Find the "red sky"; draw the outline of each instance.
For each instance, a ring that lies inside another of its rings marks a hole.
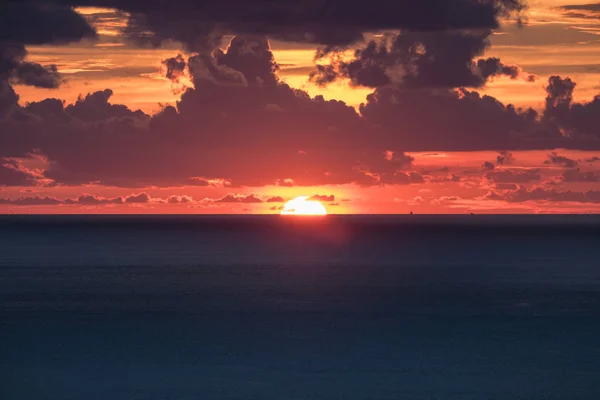
[[[30,79],[25,67],[7,71],[5,80],[20,98],[0,118],[0,213],[278,213],[283,201],[301,195],[333,196],[323,202],[330,213],[594,213],[600,211],[600,111],[593,99],[600,91],[600,6],[586,5],[589,1],[533,1],[517,16],[498,15],[499,27],[473,29],[468,39],[454,29],[423,33],[389,28],[389,51],[375,59],[368,52],[353,54],[372,40],[375,46],[383,44],[387,30],[364,32],[365,39],[315,58],[315,50],[325,48],[322,44],[298,42],[273,31],[268,42],[261,36],[245,36],[246,32],[228,32],[209,49],[179,32],[162,36],[164,27],[155,24],[157,35],[162,34],[158,47],[142,46],[128,33],[128,12],[109,8],[75,8],[97,32],[95,37],[60,41],[22,39],[28,54],[18,60],[29,65],[56,66],[56,83]],[[320,64],[329,74],[324,85],[309,77]],[[477,60],[499,60],[490,74]],[[384,75],[366,67],[379,62]],[[3,41],[14,47],[14,42],[0,36],[0,50]],[[177,24],[180,14],[167,15]],[[549,77],[561,76],[551,87]],[[413,41],[408,48],[399,38]],[[61,23],[49,21],[50,30]],[[550,105],[546,99],[556,92]]]

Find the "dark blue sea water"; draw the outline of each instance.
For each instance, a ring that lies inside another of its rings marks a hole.
[[[276,216],[222,217],[0,216],[0,400],[239,399],[334,399],[545,400],[600,399],[600,218],[591,216],[328,216],[324,218],[288,218]]]

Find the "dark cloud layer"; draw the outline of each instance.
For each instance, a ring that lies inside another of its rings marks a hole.
[[[139,41],[156,44],[165,39],[179,40],[195,51],[212,49],[222,34],[258,34],[280,39],[321,44],[328,46],[345,46],[362,39],[364,32],[390,30],[437,31],[455,29],[490,29],[498,26],[498,18],[517,13],[525,7],[520,0],[380,0],[372,7],[360,2],[341,0],[299,0],[261,1],[231,0],[227,2],[183,0],[174,3],[164,0],[147,1],[139,0],[39,0],[34,1],[20,0],[26,4],[52,4],[102,6],[120,9],[131,14],[127,33]]]
[[[360,114],[342,102],[314,98],[279,81],[276,63],[264,37],[236,37],[226,51],[217,52],[214,56],[194,55],[188,59],[177,58],[171,73],[173,79],[177,78],[173,71],[186,71],[194,87],[185,91],[176,107],[167,107],[153,117],[110,102],[112,91],[108,89],[81,97],[70,106],[57,99],[48,99],[21,107],[14,105],[0,121],[0,157],[25,157],[35,149],[48,160],[42,176],[58,184],[73,185],[90,183],[134,187],[154,185],[209,185],[215,181],[229,182],[228,186],[293,185],[301,186],[354,183],[360,185],[400,185],[424,183],[423,175],[411,171],[412,158],[403,151],[445,150],[520,149],[578,147],[578,136],[564,137],[546,114],[540,118],[533,110],[518,110],[491,97],[466,90],[412,90],[391,86],[377,88],[360,108]],[[497,160],[499,164],[512,162],[511,152],[502,151]]]
[[[539,201],[566,202],[593,203],[600,203],[600,191],[591,190],[583,192],[567,191],[558,191],[554,189],[549,189],[541,187],[536,187],[529,189],[522,186],[515,190],[503,191],[492,191],[486,195],[486,198],[492,200],[498,200],[512,202]]]
[[[13,32],[0,23],[0,155],[7,160],[17,157],[27,159],[34,151],[45,161],[39,177],[29,175],[5,162],[0,171],[0,185],[41,184],[40,178],[58,185],[96,184],[136,187],[155,185],[210,185],[214,182],[227,182],[227,186],[359,184],[364,186],[424,183],[424,176],[412,170],[412,158],[404,152],[427,150],[504,150],[496,164],[510,164],[512,149],[598,148],[600,139],[592,125],[597,120],[596,102],[574,103],[572,94],[575,84],[556,76],[549,81],[547,106],[542,116],[530,109],[524,111],[461,87],[479,87],[495,76],[522,77],[521,70],[492,58],[481,58],[499,16],[522,8],[518,0],[428,0],[380,1],[377,8],[340,0],[257,2],[235,0],[224,3],[186,0],[173,4],[129,0],[29,1],[3,3],[0,22],[23,20],[29,31],[20,27]],[[67,105],[55,98],[20,106],[11,83],[56,87],[61,83],[55,67],[28,63],[24,45],[72,41],[95,33],[68,5],[90,5],[114,7],[133,13],[128,32],[138,38],[157,42],[165,38],[179,40],[197,52],[187,59],[181,55],[163,61],[168,79],[175,81],[184,77],[190,82],[176,107],[168,106],[153,117],[110,102],[113,91],[109,89],[80,97],[74,104]],[[400,29],[401,33],[390,38],[389,48],[372,43],[356,53],[356,60],[346,64],[334,64],[333,74],[344,74],[356,83],[377,88],[360,107],[360,112],[340,101],[313,97],[278,80],[278,68],[266,38],[261,35],[325,44],[323,53],[335,58],[335,50],[360,39],[364,31]],[[234,38],[227,49],[212,51],[222,33],[247,33]],[[151,201],[145,196],[122,200],[127,203]],[[41,11],[49,10],[46,19],[38,21]],[[499,182],[504,175],[492,175],[490,179]],[[28,20],[39,22],[39,29]],[[239,196],[228,199],[239,203]]]

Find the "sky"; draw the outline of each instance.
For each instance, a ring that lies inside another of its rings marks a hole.
[[[600,209],[600,99],[600,30],[600,3],[570,0],[376,0],[367,3],[338,0],[224,1],[219,2],[182,0],[176,6],[163,0],[6,0],[0,6],[0,213],[279,213],[286,201],[297,196],[313,196],[332,213],[597,213]]]

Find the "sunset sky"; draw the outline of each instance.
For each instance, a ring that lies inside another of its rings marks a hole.
[[[600,33],[600,4],[571,0],[378,0],[363,3],[338,0],[225,1],[7,0],[0,5],[0,213],[279,213],[285,201],[300,195],[314,196],[332,213],[593,213],[600,211],[600,96]]]

